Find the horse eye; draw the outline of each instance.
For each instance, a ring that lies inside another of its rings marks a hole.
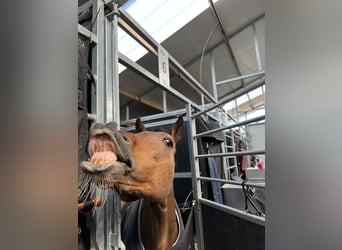
[[[167,138],[164,138],[164,143],[169,147],[173,147],[173,143],[171,139]]]

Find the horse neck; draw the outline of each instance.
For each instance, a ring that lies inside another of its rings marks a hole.
[[[175,211],[176,207],[173,188],[169,194],[163,201],[159,202],[152,202],[144,198],[141,210],[141,218],[140,229],[142,241],[143,245],[146,250],[151,249],[169,249],[176,240],[178,235],[178,224]]]

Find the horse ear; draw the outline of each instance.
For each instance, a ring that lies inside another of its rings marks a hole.
[[[173,138],[174,138],[175,142],[177,142],[180,138],[182,133],[183,127],[183,119],[180,115],[177,120],[176,123],[174,123],[171,129],[171,133],[170,133]]]
[[[146,131],[146,129],[139,116],[136,120],[135,127],[136,127],[136,131],[137,133],[141,132]]]

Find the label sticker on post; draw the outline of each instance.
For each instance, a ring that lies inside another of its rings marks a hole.
[[[159,79],[160,83],[168,87],[170,86],[169,69],[169,62],[168,53],[163,47],[159,45],[158,48],[158,54],[159,72]]]

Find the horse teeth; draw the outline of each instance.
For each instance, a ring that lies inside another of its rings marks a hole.
[[[91,164],[95,165],[98,164],[102,164],[111,162],[114,163],[117,161],[117,156],[114,152],[110,151],[105,151],[103,152],[95,152],[91,158]]]

